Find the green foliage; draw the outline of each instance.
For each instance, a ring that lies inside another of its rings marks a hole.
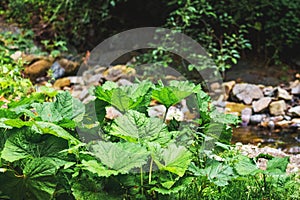
[[[7,104],[7,108],[0,108],[0,182],[5,183],[0,189],[0,197],[8,199],[43,199],[132,199],[136,198],[147,199],[192,199],[199,198],[210,199],[221,198],[230,194],[230,190],[242,190],[237,186],[244,184],[249,186],[239,197],[249,195],[250,199],[255,197],[282,197],[277,184],[282,184],[290,196],[299,194],[296,192],[292,193],[292,189],[297,189],[294,184],[298,180],[284,174],[289,158],[270,158],[266,170],[259,170],[254,163],[256,159],[251,159],[234,152],[227,143],[229,139],[221,136],[230,134],[229,124],[236,123],[236,118],[221,114],[217,114],[214,108],[209,104],[210,98],[197,86],[187,82],[172,82],[167,87],[162,84],[155,85],[150,82],[146,81],[138,85],[119,87],[117,91],[114,83],[108,82],[104,85],[94,89],[98,100],[91,102],[97,105],[84,105],[77,100],[73,99],[68,92],[59,92],[53,97],[51,102],[43,102],[45,95],[34,93],[30,96],[19,101]],[[166,121],[159,118],[149,117],[147,111],[151,100],[156,99],[167,106],[176,104],[190,95],[194,95],[201,115],[194,123],[176,122],[181,125],[170,130]],[[102,140],[94,141],[87,143],[82,142],[80,136],[75,132],[75,128],[85,126],[85,117],[91,117],[89,106],[94,106],[103,114],[88,122],[94,124]],[[112,120],[105,119],[105,106],[113,106],[123,111],[122,115]],[[205,149],[205,140],[216,144],[210,149]],[[173,95],[171,99],[164,95],[165,89]],[[222,133],[213,137],[212,130],[217,130]],[[263,187],[264,192],[258,196],[256,190]],[[129,107],[119,105],[132,105],[136,103],[141,105]],[[123,94],[113,96],[114,92]],[[183,95],[177,91],[186,91]],[[144,106],[146,109],[136,109]],[[161,94],[156,96],[155,91]],[[273,192],[270,196],[267,192]],[[146,96],[147,100],[142,99]]]
[[[35,30],[36,39],[44,44],[47,50],[50,50],[54,54],[58,53],[52,51],[53,47],[61,47],[60,51],[64,50],[65,44],[62,44],[62,41],[67,41],[78,46],[84,45],[85,39],[94,31],[93,27],[101,27],[101,34],[109,29],[103,26],[107,20],[111,18],[109,14],[110,8],[115,6],[120,1],[110,0],[106,0],[94,2],[90,0],[86,1],[81,1],[75,0],[65,1],[53,0],[55,1],[25,0],[13,0],[6,3],[7,9],[4,11],[7,18],[20,24],[27,28]]]
[[[20,61],[16,62],[12,60],[13,59],[9,56],[12,54],[7,53],[4,49],[4,51],[0,50],[0,75],[1,73],[0,82],[0,96],[3,96],[7,98],[13,98],[19,96],[19,97],[27,94],[31,91],[32,85],[29,79],[26,79],[22,78],[22,65]]]

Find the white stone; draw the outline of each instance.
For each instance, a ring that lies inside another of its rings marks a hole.
[[[300,116],[300,106],[296,106],[291,108],[287,111],[290,113],[294,114],[298,116]]]
[[[292,97],[286,90],[279,87],[277,88],[278,94],[277,96],[279,99],[290,100],[292,99]]]
[[[254,101],[252,104],[253,111],[255,112],[259,112],[267,108],[272,100],[272,98],[270,97],[264,97],[258,100],[259,101]]]

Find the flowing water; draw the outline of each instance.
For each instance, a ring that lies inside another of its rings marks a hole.
[[[234,128],[233,130],[233,134],[232,143],[235,144],[236,142],[240,142],[244,144],[252,144],[264,146],[268,146],[279,149],[285,152],[286,153],[295,154],[299,154],[300,152],[300,130],[298,129],[276,129],[272,131],[253,126],[250,126],[246,127],[242,127]]]

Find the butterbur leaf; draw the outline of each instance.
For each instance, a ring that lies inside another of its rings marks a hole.
[[[142,167],[146,162],[148,158],[149,154],[149,152],[143,147],[137,144],[131,143],[115,143],[100,141],[93,144],[91,146],[91,151],[94,153],[95,157],[99,158],[103,164],[109,168],[110,169],[116,170],[120,173],[124,174],[129,172],[132,169],[138,167]]]
[[[100,177],[108,177],[112,175],[117,175],[118,173],[118,171],[114,170],[110,170],[108,169],[100,163],[99,162],[95,160],[91,160],[87,161],[83,160],[81,165],[80,165],[82,169],[84,169],[96,174]]]
[[[156,100],[166,106],[167,108],[180,102],[180,101],[194,93],[196,93],[201,89],[200,86],[196,86],[192,83],[190,83],[187,81],[171,81],[169,86],[157,86],[152,92],[152,98]]]
[[[175,146],[177,145],[173,143],[166,147],[168,148],[163,150],[161,157],[161,159],[156,156],[153,158],[160,170],[165,170],[173,173],[176,174],[181,177],[184,175],[186,170],[187,170],[190,163],[192,159],[192,154],[185,147],[181,146]]]
[[[138,109],[149,104],[151,99],[150,98],[151,96],[147,94],[149,92],[151,85],[151,83],[147,82],[142,82],[139,84],[134,84],[130,86],[125,86],[115,87],[115,84],[111,84],[110,82],[106,82],[103,86],[100,86],[96,87],[95,91],[95,95],[97,98],[106,102],[117,108],[119,111],[124,113],[130,109]]]
[[[41,104],[39,103],[33,103],[32,106],[35,110],[38,115],[38,117],[40,117],[42,121],[49,122],[58,122],[64,119],[72,120],[73,119],[84,113],[84,106],[79,100],[72,97],[69,92],[63,92],[58,94],[57,94],[55,102],[45,102]],[[80,119],[76,120],[80,122]]]
[[[12,162],[26,158],[48,158],[54,161],[58,167],[59,167],[69,162],[65,160],[67,157],[66,153],[62,153],[60,152],[68,147],[67,141],[50,135],[45,137],[41,137],[41,135],[33,131],[29,128],[24,128],[13,133],[11,133],[11,136],[7,139],[2,152],[1,158],[2,158],[10,162]],[[36,141],[33,142],[34,138]]]
[[[46,122],[38,121],[34,123],[36,124],[35,125],[38,130],[39,131],[44,134],[50,134],[60,138],[62,138],[68,141],[70,143],[68,144],[77,145],[81,143],[78,139],[73,136],[68,132],[61,127],[52,123]]]
[[[249,175],[253,175],[257,172],[259,172],[259,168],[246,156],[239,156],[237,160],[238,160],[238,162],[234,164],[234,168],[238,174],[244,176]]]
[[[20,128],[24,126],[32,126],[33,122],[31,121],[22,121],[21,119],[17,118],[15,119],[7,119],[4,123],[9,126],[13,127]]]
[[[289,162],[289,157],[285,157],[281,158],[277,157],[276,157],[272,158],[272,159],[268,161],[267,166],[267,172],[273,173],[277,174],[276,173],[280,174],[281,173],[285,173],[286,171],[287,166]]]
[[[54,104],[51,102],[46,102],[42,104],[36,103],[32,104],[33,108],[34,108],[38,115],[41,119],[42,120],[48,122],[57,122],[63,119],[59,111],[59,110],[56,109]]]
[[[1,185],[1,190],[12,199],[20,200],[24,199],[28,199],[28,195],[32,199],[52,199],[54,193],[57,185],[56,180],[53,176],[56,174],[57,168],[54,162],[50,159],[44,158],[35,158],[26,162],[22,175],[17,175],[13,170],[8,170],[4,173],[0,173],[0,183],[6,183]]]
[[[82,200],[105,200],[116,200],[121,198],[115,198],[113,195],[109,194],[108,194],[104,191],[103,190],[103,185],[98,180],[98,182],[93,179],[83,178],[80,179],[75,181],[76,182],[72,184],[72,194],[74,195],[75,199]]]
[[[168,187],[164,187],[162,184],[163,187],[153,187],[152,190],[164,195],[172,194],[180,192],[182,190],[184,190],[189,187],[192,182],[194,178],[192,177],[183,177],[178,180],[174,181],[170,181],[175,183]]]
[[[136,111],[131,110],[126,113],[126,114],[115,119],[114,123],[112,126],[112,130],[110,134],[117,136],[131,142],[137,142],[141,140],[152,141],[168,135],[167,126],[163,123],[161,119],[157,118],[147,118],[144,113],[140,113]]]
[[[207,167],[203,169],[199,169],[195,164],[192,164],[189,169],[189,170],[193,172],[195,176],[202,176],[207,177],[209,181],[217,185],[218,186],[223,186],[228,185],[228,181],[230,181],[233,177],[234,179],[234,172],[232,168],[232,167],[229,166],[221,163],[217,161],[214,160],[210,163],[209,163]]]

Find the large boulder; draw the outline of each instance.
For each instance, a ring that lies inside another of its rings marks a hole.
[[[31,64],[25,68],[24,73],[27,77],[29,77],[32,82],[35,82],[38,77],[46,76],[47,72],[50,68],[52,64],[53,63],[49,60],[45,59],[41,59]]]
[[[254,98],[255,99],[259,99],[263,97],[264,96],[263,93],[260,88],[256,85],[244,83],[239,83],[241,84],[235,84],[235,85],[232,90],[233,95],[237,97],[240,101],[242,101],[246,104],[251,104]]]

